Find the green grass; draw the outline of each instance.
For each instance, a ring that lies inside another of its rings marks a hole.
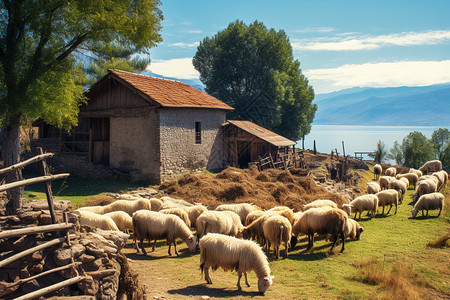
[[[306,240],[302,238],[296,249],[290,252],[288,258],[270,262],[272,273],[275,277],[273,286],[266,292],[266,299],[330,299],[341,298],[350,299],[373,298],[392,299],[401,298],[405,299],[422,298],[449,298],[450,288],[448,284],[450,277],[448,248],[427,248],[427,243],[435,241],[449,232],[450,213],[448,209],[442,212],[441,216],[437,218],[437,211],[430,211],[431,216],[411,219],[410,194],[414,191],[408,190],[405,200],[399,205],[397,214],[392,210],[388,216],[378,216],[369,220],[364,213],[360,224],[365,228],[360,241],[350,241],[346,243],[345,251],[340,253],[340,246],[336,247],[333,254],[328,252],[331,244],[321,239],[317,239],[312,250],[306,251]],[[236,288],[237,276],[236,272],[224,272],[221,268],[212,273],[213,285],[204,285],[204,279],[200,278],[199,261],[199,254],[187,254],[186,245],[182,243],[178,248],[186,251],[179,258],[170,258],[167,254],[167,246],[158,246],[155,253],[150,252],[149,257],[143,257],[130,248],[124,250],[133,261],[132,266],[138,271],[142,282],[152,287],[152,283],[160,279],[166,283],[169,296],[181,298],[194,295],[207,295],[211,297],[239,299],[260,297],[252,292],[257,291],[256,278],[253,272],[249,275],[250,289],[242,283],[243,291],[239,293]],[[159,296],[158,292],[152,291],[149,296]],[[445,192],[448,201],[450,187]]]
[[[55,199],[60,200],[70,200],[74,208],[77,208],[84,205],[89,197],[97,195],[101,193],[110,192],[116,193],[123,190],[134,189],[140,186],[139,183],[132,183],[120,181],[108,180],[96,180],[83,178],[71,175],[64,180],[52,181],[52,192]],[[33,184],[25,187],[24,195],[26,199],[41,199],[46,198],[43,184]],[[25,173],[23,177],[30,178],[40,176],[32,173]]]

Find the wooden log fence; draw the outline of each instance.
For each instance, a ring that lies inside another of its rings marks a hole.
[[[20,297],[16,298],[16,300],[28,300],[35,299],[47,294],[58,290],[67,286],[69,286],[77,283],[83,280],[88,278],[88,276],[83,276],[79,275],[81,276],[74,277],[58,283],[27,294]]]
[[[45,225],[41,226],[28,227],[17,229],[4,231],[0,232],[0,239],[19,237],[26,235],[44,233],[49,232],[69,229],[74,227],[76,225],[72,223],[60,223],[58,224]]]

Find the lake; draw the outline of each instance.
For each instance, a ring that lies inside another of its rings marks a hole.
[[[316,141],[316,148],[318,152],[331,154],[331,150],[336,148],[341,156],[342,152],[342,141],[344,141],[346,155],[354,156],[354,152],[369,152],[375,150],[378,140],[384,142],[386,150],[389,152],[393,145],[394,141],[398,141],[401,144],[403,140],[410,132],[417,131],[422,132],[427,138],[431,138],[432,133],[441,127],[427,126],[416,127],[408,126],[374,126],[342,125],[313,125],[310,134],[305,137],[305,149],[313,149],[313,142]],[[297,147],[301,148],[302,142],[298,141]]]

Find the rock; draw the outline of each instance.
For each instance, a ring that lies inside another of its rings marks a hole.
[[[30,272],[30,273],[34,275],[35,274],[41,273],[42,272],[44,267],[42,263],[40,264],[36,264],[31,267]]]
[[[96,229],[95,233],[101,236],[105,239],[112,242],[117,247],[117,251],[119,251],[125,246],[127,241],[130,236],[130,235],[124,233],[119,231],[115,231],[107,230]]]
[[[81,254],[83,255],[79,256],[77,260],[82,262],[84,264],[90,263],[94,261],[95,259],[95,257],[90,255],[85,254]]]
[[[26,294],[37,290],[40,289],[40,286],[36,279],[29,281],[21,285],[21,287],[22,291]]]
[[[31,256],[32,260],[35,261],[41,261],[43,259],[43,255],[42,251],[38,251],[34,252]]]
[[[25,211],[21,213],[18,216],[23,222],[31,224],[37,222],[38,217],[43,213],[40,211]]]
[[[70,247],[63,247],[65,248],[60,248],[55,251],[54,257],[55,263],[59,266],[63,266],[69,264],[71,261],[72,256],[72,252]]]
[[[102,258],[97,258],[99,259],[94,260],[90,265],[96,270],[98,270],[103,264]]]
[[[100,249],[95,245],[91,243],[85,246],[86,248],[86,252],[87,252],[95,256],[96,257],[100,257],[104,255],[105,253],[106,252],[102,249]]]
[[[96,295],[99,289],[98,283],[88,276],[85,280],[81,281],[78,283],[77,284],[81,291],[86,295],[92,295],[92,296]]]
[[[75,244],[71,246],[71,249],[73,257],[76,258],[83,254],[86,250],[84,246],[80,244]]]

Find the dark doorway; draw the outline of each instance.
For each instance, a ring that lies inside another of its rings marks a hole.
[[[249,163],[250,161],[251,163],[251,143],[247,142],[241,142],[241,141],[237,143],[238,149],[238,164],[240,168],[247,168]]]
[[[99,163],[109,165],[109,150],[110,128],[110,118],[90,118],[90,128],[92,131],[92,146],[91,144],[92,161],[95,163]]]

